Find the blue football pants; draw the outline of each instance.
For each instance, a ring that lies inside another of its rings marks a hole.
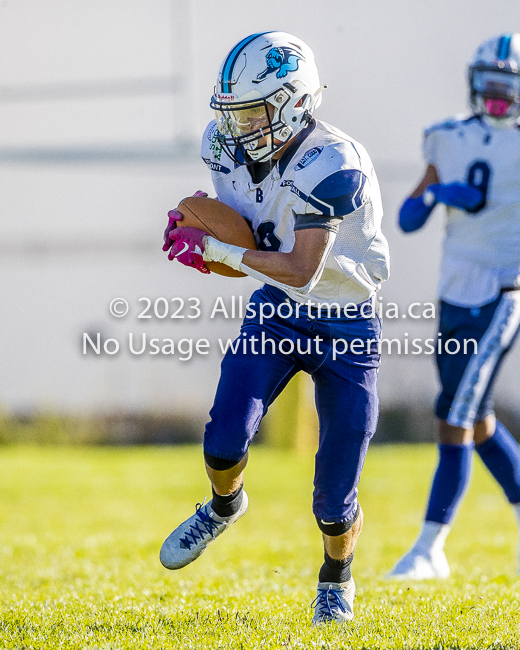
[[[258,314],[244,320],[235,353],[229,348],[222,362],[220,379],[204,438],[204,451],[216,458],[239,461],[245,454],[269,406],[297,372],[304,371],[311,375],[315,385],[315,397],[319,420],[319,443],[315,461],[313,511],[316,517],[327,522],[344,522],[353,519],[357,509],[357,489],[369,442],[376,430],[379,407],[377,377],[380,358],[377,343],[366,343],[380,340],[381,324],[378,317],[366,318],[358,314],[351,318],[339,317],[316,318],[303,308],[298,316],[282,317],[278,314],[261,323]],[[282,291],[272,287],[265,286],[253,294],[250,303],[257,306],[263,303],[271,303],[276,307],[285,301],[289,314],[289,305],[296,306]],[[333,359],[333,342],[340,339],[349,343],[356,339],[363,341],[355,355],[350,349],[345,353],[337,353],[346,347],[340,344]],[[261,345],[262,337],[274,342],[275,348],[267,341],[262,354]],[[252,336],[257,339],[254,346],[250,344]]]

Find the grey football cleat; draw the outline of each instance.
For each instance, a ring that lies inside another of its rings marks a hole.
[[[336,622],[341,623],[352,620],[354,616],[353,611],[353,605],[355,594],[355,583],[353,577],[349,581],[342,583],[318,582],[317,596],[311,605],[315,610],[312,621],[313,625]]]
[[[212,500],[207,504],[196,504],[196,513],[180,525],[170,534],[163,544],[160,553],[160,560],[164,567],[173,570],[182,568],[197,559],[213,541],[235,522],[246,512],[248,505],[247,493],[243,490],[243,496],[239,511],[230,517],[219,517],[211,508]]]

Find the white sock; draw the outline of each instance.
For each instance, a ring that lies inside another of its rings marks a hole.
[[[519,529],[520,527],[520,503],[518,504],[513,504],[513,508],[515,512],[518,521]]]
[[[520,503],[518,504],[513,504],[513,508],[515,512],[518,521],[519,529],[519,536],[518,549],[519,563],[520,561]],[[519,569],[519,574],[520,572],[520,567]]]
[[[447,536],[451,529],[451,525],[428,521],[424,521],[422,528],[413,548],[425,554],[430,554],[436,551],[441,551],[444,547]]]

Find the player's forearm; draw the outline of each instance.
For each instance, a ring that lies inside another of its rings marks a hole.
[[[332,245],[334,239],[326,229],[308,229],[296,232],[294,245],[292,251],[286,253],[261,251],[242,248],[221,242],[210,236],[204,238],[204,250],[203,257],[204,261],[214,261],[221,262],[235,269],[240,270],[264,281],[268,278],[276,282],[290,287],[301,288],[305,287],[311,282],[325,256],[328,245]]]
[[[303,287],[310,281],[317,269],[320,260],[309,260],[294,254],[294,252],[287,253],[246,250],[243,257],[243,264],[248,267],[272,279],[292,287]]]
[[[249,269],[257,272],[270,279],[297,288],[305,286],[312,278],[318,267],[320,259],[315,260],[293,250],[289,253],[255,251],[223,243],[208,235],[204,240],[204,250],[203,257],[204,261],[215,261],[223,263],[237,270],[242,270],[247,273]]]
[[[434,204],[426,205],[422,196],[415,198],[411,197],[407,198],[401,207],[399,214],[399,224],[401,229],[405,232],[412,232],[419,229],[424,225],[434,208]]]

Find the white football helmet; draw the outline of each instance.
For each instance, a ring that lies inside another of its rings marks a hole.
[[[320,103],[322,90],[312,50],[299,39],[287,33],[272,31],[249,36],[238,43],[225,58],[219,71],[217,83],[210,104],[216,113],[219,140],[227,153],[238,164],[250,164],[269,159],[283,146],[308,124],[314,111]]]
[[[488,40],[478,48],[469,68],[470,103],[473,110],[492,126],[506,128],[513,126],[520,116],[520,33],[502,35]]]

